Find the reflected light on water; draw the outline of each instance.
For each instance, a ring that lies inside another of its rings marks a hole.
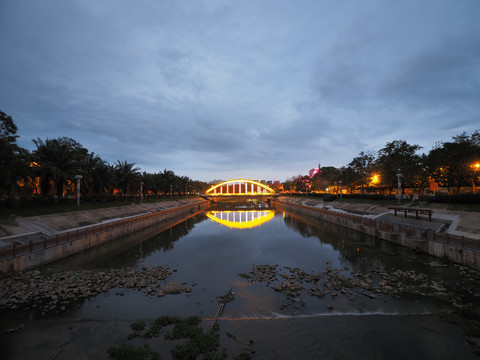
[[[275,212],[272,210],[235,210],[231,211],[209,211],[205,215],[213,221],[225,226],[232,228],[241,229],[247,229],[259,226],[271,220],[274,216]]]

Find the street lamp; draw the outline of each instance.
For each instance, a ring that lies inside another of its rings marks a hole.
[[[170,185],[170,189],[171,199],[173,196],[173,185]]]
[[[144,182],[140,182],[140,201],[144,200],[143,199],[143,188]]]
[[[339,182],[340,188],[340,199],[342,199],[342,187],[343,181],[340,180]]]
[[[470,166],[474,170],[474,174],[472,182],[472,191],[474,194],[476,190],[475,188],[475,184],[476,176],[475,176],[478,171],[480,171],[480,163],[478,162]]]
[[[80,204],[80,193],[81,179],[84,177],[81,175],[77,175],[75,176],[76,182],[76,201],[78,207]]]
[[[398,180],[398,193],[399,205],[401,202],[401,191],[402,193],[401,187],[403,176],[404,175],[400,173],[400,168],[399,171],[396,175]]]

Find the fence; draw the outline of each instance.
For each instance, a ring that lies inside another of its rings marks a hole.
[[[174,208],[152,213],[135,216],[116,221],[64,232],[55,234],[36,241],[31,240],[26,244],[14,244],[10,247],[7,247],[0,249],[0,261],[14,257],[23,255],[69,242],[73,242],[86,237],[120,228],[136,223],[140,223],[158,217],[194,206],[198,204],[189,204]]]
[[[343,213],[299,204],[281,201],[284,204],[294,205],[295,207],[323,214],[322,218],[327,221],[343,225],[339,220],[343,219],[349,221],[353,224],[361,225],[367,228],[376,229],[386,233],[402,235],[409,239],[421,240],[433,242],[468,250],[480,251],[480,241],[473,239],[467,239],[463,236],[459,236],[446,233],[439,233],[433,230],[420,228],[414,226],[410,226],[402,224],[398,224],[364,217],[356,215]]]

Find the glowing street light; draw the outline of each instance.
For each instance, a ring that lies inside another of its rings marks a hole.
[[[476,162],[476,163],[470,166],[475,172],[476,172],[480,171],[480,163],[478,162]],[[472,180],[472,191],[474,194],[476,190],[475,187],[475,175]]]

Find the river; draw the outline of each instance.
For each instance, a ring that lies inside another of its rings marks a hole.
[[[364,279],[383,287],[385,274],[402,273],[422,274],[435,284],[439,284],[464,302],[471,302],[478,307],[477,278],[468,272],[468,280],[459,266],[358,233],[312,219],[306,219],[284,209],[266,204],[248,205],[230,205],[201,212],[150,238],[137,240],[132,236],[51,264],[41,270],[47,272],[88,270],[103,271],[127,266],[139,269],[168,265],[172,273],[167,281],[181,284],[186,291],[176,295],[158,296],[131,289],[112,289],[107,293],[76,301],[59,313],[10,312],[3,317],[1,342],[3,354],[12,359],[28,358],[43,359],[108,358],[106,348],[125,342],[132,321],[143,320],[149,322],[162,315],[199,316],[207,323],[214,317],[219,307],[218,297],[232,290],[235,299],[227,304],[218,320],[221,330],[221,343],[231,356],[246,351],[252,354],[252,359],[463,359],[476,358],[465,341],[466,337],[459,327],[443,321],[438,314],[453,309],[451,302],[409,291],[396,294],[348,286],[327,289],[320,297],[312,293],[313,282],[302,281],[307,274],[318,274],[319,284],[331,279]],[[280,287],[285,281],[302,285],[296,294],[290,294]],[[160,351],[163,359],[171,357],[167,345],[158,342],[150,345]],[[269,265],[272,277],[270,282],[258,275],[264,265]],[[132,343],[142,344],[137,338]]]

